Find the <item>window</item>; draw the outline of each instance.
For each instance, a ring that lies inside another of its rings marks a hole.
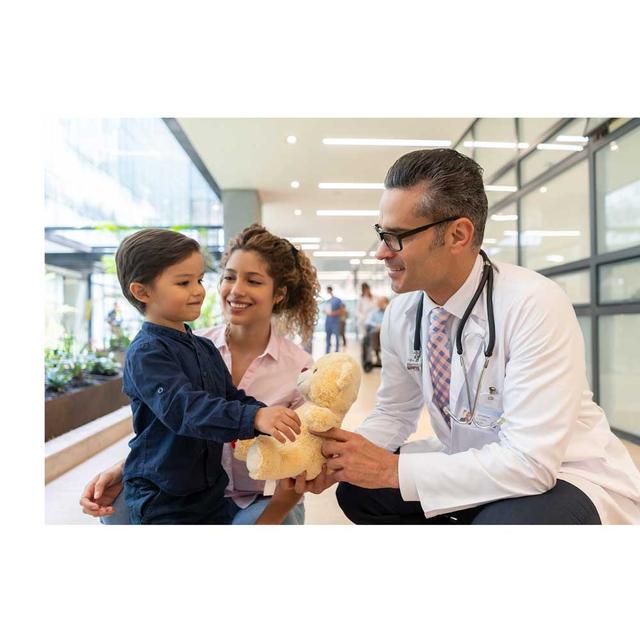
[[[554,136],[541,145],[521,162],[521,177],[524,185],[548,170],[569,156],[583,149],[587,141],[582,139],[586,122],[584,118],[576,119],[567,125]]]
[[[640,259],[635,259],[601,266],[598,273],[600,289],[599,294],[601,304],[621,302],[629,302],[640,301]]]
[[[523,262],[524,266],[534,269],[542,269],[585,258],[590,254],[588,167],[586,161],[583,161],[525,196],[521,199],[522,233],[521,239]]]
[[[483,167],[485,182],[490,179],[496,172],[515,157],[517,153],[516,145],[515,118],[483,118],[474,126],[475,146],[475,160]],[[512,145],[512,148],[486,148],[482,145],[487,143],[499,143]]]
[[[589,271],[585,269],[580,271],[552,276],[550,278],[563,288],[573,305],[582,305],[589,304],[591,299],[590,292],[590,278]]]
[[[517,262],[517,250],[516,246],[517,234],[517,209],[515,204],[490,214],[486,222],[484,235],[483,248],[489,257],[495,260],[516,264]]]
[[[636,128],[631,132],[614,141],[596,153],[596,202],[598,221],[598,249],[599,253],[617,250],[632,246],[640,245],[640,129]]]
[[[516,170],[514,169],[505,173],[490,184],[486,184],[486,173],[485,176],[485,185],[487,189],[486,193],[489,207],[490,208],[516,191],[518,186]]]
[[[640,314],[626,314],[622,315],[601,316],[599,322],[600,384],[600,404],[603,408],[611,425],[628,432],[640,436],[640,376],[640,341],[636,339],[640,331]]]

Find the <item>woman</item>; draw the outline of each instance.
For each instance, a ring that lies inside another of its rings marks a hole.
[[[356,303],[356,318],[358,335],[361,340],[366,336],[366,331],[365,322],[370,312],[377,308],[376,300],[370,290],[368,283],[363,282],[361,286],[361,294]]]
[[[281,334],[300,335],[304,343],[312,334],[317,312],[316,299],[320,291],[316,272],[308,257],[286,240],[273,235],[260,225],[252,225],[230,241],[221,262],[220,297],[225,324],[198,333],[212,340],[220,352],[231,373],[234,384],[268,405],[283,405],[295,409],[304,401],[297,389],[297,376],[312,365],[311,356]],[[279,483],[272,498],[264,496],[265,483],[249,478],[245,464],[234,459],[231,445],[225,444],[221,461],[230,480],[224,495],[231,498],[239,508],[232,524],[273,523],[302,524],[304,520],[304,506],[293,489],[287,490]],[[128,524],[128,516],[122,493],[122,461],[92,479],[85,489],[80,500],[84,513],[101,517],[106,524]]]

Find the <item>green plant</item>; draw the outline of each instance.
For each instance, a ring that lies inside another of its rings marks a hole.
[[[96,375],[102,375],[109,376],[116,375],[120,372],[120,367],[119,363],[115,361],[111,355],[100,355],[91,352],[88,355],[86,360],[88,373]]]
[[[72,376],[68,371],[60,367],[52,367],[45,370],[45,382],[47,390],[56,391],[61,391],[71,382]]]
[[[127,349],[131,342],[128,336],[123,334],[119,335],[114,335],[110,337],[109,344],[109,350],[114,351],[124,351]]]

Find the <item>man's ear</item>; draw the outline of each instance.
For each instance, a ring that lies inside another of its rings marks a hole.
[[[150,298],[148,286],[137,282],[132,282],[129,286],[129,290],[136,300],[145,304],[149,302]]]

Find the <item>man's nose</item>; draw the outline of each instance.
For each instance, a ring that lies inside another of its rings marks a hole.
[[[384,241],[380,241],[375,253],[375,258],[379,260],[383,260],[386,258],[391,258],[396,254],[389,249]]]

